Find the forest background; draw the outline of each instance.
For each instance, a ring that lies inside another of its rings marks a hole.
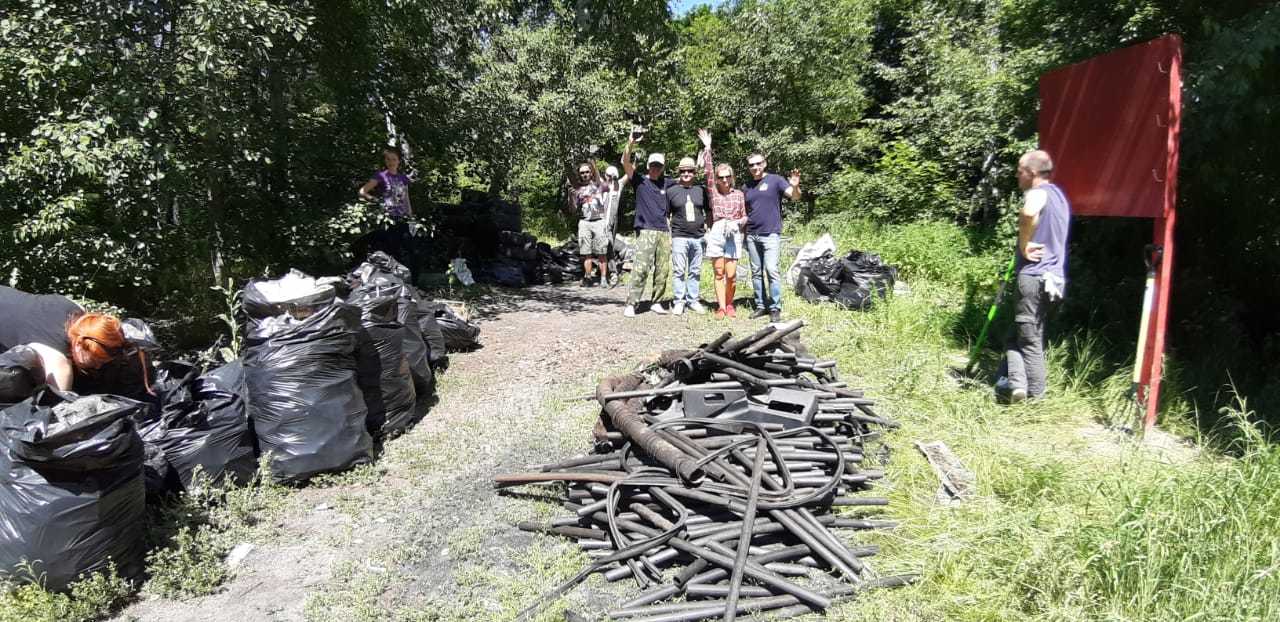
[[[458,209],[464,191],[490,192],[522,205],[526,226],[545,239],[566,236],[573,218],[560,210],[565,175],[583,158],[616,163],[627,131],[636,120],[652,128],[642,148],[693,155],[696,128],[708,126],[716,137],[717,156],[742,170],[748,151],[768,153],[773,170],[803,169],[807,198],[787,216],[792,224],[865,220],[906,233],[923,266],[958,252],[983,259],[945,276],[963,282],[970,299],[956,341],[971,339],[1012,243],[1016,156],[1036,143],[1037,78],[1049,69],[1168,33],[1182,34],[1186,47],[1178,241],[1166,397],[1179,403],[1173,415],[1212,428],[1216,411],[1240,393],[1263,417],[1280,415],[1280,185],[1275,182],[1280,142],[1280,7],[1275,2],[1163,0],[753,0],[698,7],[677,17],[666,2],[474,0],[440,3],[392,0],[336,2],[245,0],[0,0],[0,231],[0,281],[29,291],[61,293],[110,303],[140,317],[182,319],[190,345],[214,339],[222,297],[209,288],[294,267],[329,275],[353,265],[348,242],[371,224],[368,208],[354,202],[355,189],[380,167],[379,146],[391,140],[409,147],[415,210],[428,223]],[[1151,234],[1147,221],[1077,219],[1072,235],[1072,295],[1053,327],[1057,336],[1088,331],[1106,340],[1112,372],[1131,363],[1144,273],[1141,250]]]

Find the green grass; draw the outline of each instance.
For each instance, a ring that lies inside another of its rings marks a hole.
[[[894,451],[888,470],[889,515],[904,522],[897,531],[864,536],[884,549],[872,562],[881,573],[922,572],[922,582],[909,588],[878,592],[830,612],[826,619],[947,620],[1280,620],[1280,511],[1280,448],[1269,446],[1251,422],[1257,419],[1241,400],[1225,438],[1237,439],[1233,457],[1185,446],[1162,451],[1138,443],[1104,423],[1132,420],[1122,393],[1128,388],[1128,369],[1109,365],[1102,353],[1108,346],[1092,333],[1068,335],[1050,345],[1050,394],[1042,402],[1011,407],[996,405],[987,386],[957,383],[946,371],[966,354],[953,329],[965,315],[964,292],[999,256],[954,256],[951,272],[918,257],[952,256],[964,237],[928,230],[948,225],[906,225],[915,232],[848,222],[832,231],[841,251],[856,248],[882,253],[891,262],[900,260],[911,294],[895,297],[867,312],[849,312],[833,305],[810,305],[792,296],[785,301],[786,314],[807,319],[806,340],[815,354],[837,358],[843,379],[865,388],[904,427],[889,438]],[[944,440],[977,477],[978,496],[957,508],[936,504],[937,478],[912,442]],[[798,231],[797,242],[818,234],[817,227]],[[1194,422],[1181,421],[1174,429],[1193,432]],[[904,237],[921,245],[900,245]]]
[[[106,571],[82,578],[72,583],[67,593],[58,593],[47,591],[37,582],[18,585],[0,579],[0,622],[83,622],[104,617],[123,604],[133,592],[133,586],[117,575],[114,564],[110,564]]]

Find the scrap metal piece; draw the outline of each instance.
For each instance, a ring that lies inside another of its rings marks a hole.
[[[976,478],[973,472],[964,467],[960,461],[941,440],[928,443],[915,442],[915,445],[926,458],[941,480],[941,484],[937,494],[938,502],[945,505],[958,504],[973,496]]]

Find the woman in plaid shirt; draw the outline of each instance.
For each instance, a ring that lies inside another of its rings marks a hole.
[[[699,157],[705,165],[707,186],[711,204],[711,228],[707,235],[707,257],[712,260],[714,271],[714,284],[718,306],[714,316],[718,318],[737,316],[734,304],[737,264],[744,247],[744,231],[747,221],[744,193],[734,187],[734,175],[732,167],[727,164],[714,165],[711,150],[711,133],[705,129],[700,129],[698,134],[704,148]]]

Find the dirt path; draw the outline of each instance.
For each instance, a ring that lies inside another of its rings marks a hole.
[[[751,324],[744,320],[728,323],[704,315],[622,317],[624,287],[608,291],[575,287],[535,287],[512,294],[493,294],[473,306],[484,347],[476,352],[453,355],[451,368],[441,377],[438,403],[419,426],[388,444],[379,462],[322,484],[294,491],[219,594],[187,601],[143,600],[127,608],[117,620],[229,622],[268,620],[503,620],[580,567],[583,559],[568,543],[516,531],[515,522],[558,513],[549,502],[497,495],[490,484],[492,474],[571,456],[589,450],[589,431],[597,410],[591,402],[567,402],[565,398],[592,392],[600,376],[630,367],[666,348],[693,346],[728,329],[743,333]],[[602,586],[595,582],[571,599],[573,605],[591,611],[589,592]]]

